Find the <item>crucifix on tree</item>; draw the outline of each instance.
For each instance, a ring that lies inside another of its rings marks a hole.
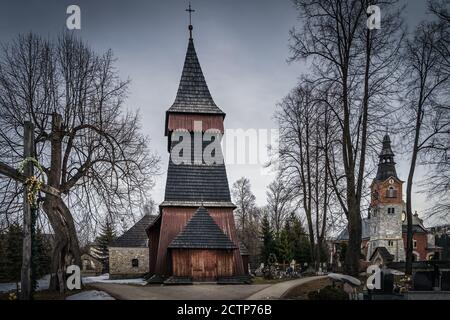
[[[0,162],[0,173],[12,179],[24,183],[23,200],[23,249],[22,258],[21,281],[21,299],[28,300],[32,298],[32,249],[36,216],[36,212],[38,208],[37,198],[40,190],[57,197],[60,195],[59,191],[45,184],[34,176],[34,166],[40,167],[35,157],[34,146],[34,125],[30,122],[25,122],[24,127],[24,148],[23,153],[24,159],[21,164],[19,170],[13,168],[6,164]],[[43,174],[41,169],[41,175]]]

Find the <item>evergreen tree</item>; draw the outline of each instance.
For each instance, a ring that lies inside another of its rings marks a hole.
[[[290,243],[293,257],[298,263],[311,262],[310,249],[310,243],[307,235],[298,216],[293,212],[292,212],[286,222],[285,227],[289,243]]]
[[[294,257],[293,252],[293,244],[294,243],[290,242],[287,230],[284,228],[276,239],[276,248],[277,256],[282,263],[289,263],[293,258]]]
[[[273,231],[271,227],[269,219],[267,214],[265,214],[262,219],[261,224],[261,237],[262,241],[261,256],[261,260],[266,264],[268,263],[269,257],[271,253],[274,253],[275,245],[274,247],[274,242]]]
[[[35,236],[36,246],[36,276],[38,279],[45,275],[50,273],[51,269],[51,246],[48,240],[44,236],[44,235],[39,228]]]
[[[95,242],[96,244],[94,248],[95,257],[101,262],[103,267],[101,272],[105,273],[109,272],[109,250],[108,248],[112,242],[116,239],[116,232],[113,223],[106,219],[106,223],[102,226],[101,225],[101,230],[100,235],[96,238]]]
[[[6,240],[6,258],[5,271],[6,277],[8,281],[12,281],[19,282],[21,277],[22,255],[22,240],[23,236],[21,227],[17,224],[11,224],[8,229]]]

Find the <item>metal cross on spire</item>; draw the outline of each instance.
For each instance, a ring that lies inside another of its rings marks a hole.
[[[189,27],[190,35],[190,39],[192,39],[192,32],[193,28],[192,23],[192,12],[194,12],[196,11],[191,8],[191,4],[189,1],[189,7],[185,11],[189,12]]]

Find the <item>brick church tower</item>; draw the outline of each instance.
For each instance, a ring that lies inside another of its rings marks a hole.
[[[170,154],[164,200],[161,204],[159,215],[147,229],[149,239],[151,283],[189,283],[195,281],[211,281],[233,283],[245,282],[246,278],[238,242],[233,212],[235,206],[231,200],[225,165],[221,156],[220,140],[224,131],[224,123],[225,114],[214,102],[207,86],[196,52],[192,35],[192,25],[188,25],[190,34],[184,65],[178,90],[174,103],[166,112],[165,131],[168,141],[168,150]],[[181,144],[188,147],[180,148]],[[216,160],[211,161],[210,156]]]
[[[402,188],[403,182],[397,176],[394,159],[394,154],[391,148],[390,136],[386,134],[383,139],[383,146],[379,158],[377,174],[371,185],[371,202],[369,210],[369,238],[367,256],[367,260],[373,260],[372,257],[377,250],[382,254],[388,254],[393,261],[405,261],[405,253],[402,235],[402,213],[404,210],[404,203],[402,197]]]

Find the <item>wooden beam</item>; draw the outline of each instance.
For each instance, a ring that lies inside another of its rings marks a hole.
[[[26,179],[26,176],[21,173],[17,170],[10,166],[4,163],[0,162],[0,174],[2,174],[12,179],[20,182],[25,183]],[[60,197],[61,194],[60,191],[55,188],[52,187],[45,184],[42,184],[41,189],[43,192],[54,196]]]
[[[31,251],[32,241],[32,210],[28,200],[28,191],[26,187],[23,193],[23,246],[22,257],[21,280],[21,300],[31,300],[32,296],[31,269],[32,249]],[[34,125],[30,122],[25,122],[24,127],[24,158],[33,157],[34,155]],[[24,165],[24,174],[26,178],[31,177],[34,173],[34,168],[33,163],[29,162]]]

